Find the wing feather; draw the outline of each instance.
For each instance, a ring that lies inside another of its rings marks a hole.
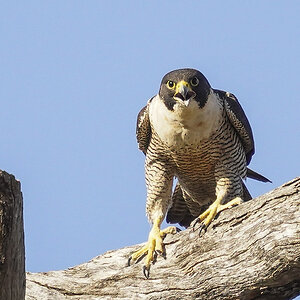
[[[140,149],[145,155],[150,142],[151,136],[151,129],[149,115],[149,105],[151,101],[154,98],[151,98],[148,102],[146,106],[141,109],[139,113],[137,118],[136,133],[139,150]]]
[[[237,98],[231,93],[219,90],[213,90],[218,94],[220,98],[224,100],[224,104],[227,115],[233,127],[234,127],[240,138],[246,154],[247,165],[249,164],[253,155],[255,151],[253,135],[251,127],[249,122],[244,112],[244,111],[239,103]]]

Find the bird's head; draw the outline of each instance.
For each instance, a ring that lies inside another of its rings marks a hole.
[[[159,92],[159,96],[164,102],[168,109],[173,110],[176,103],[185,106],[189,106],[191,101],[196,101],[200,108],[204,107],[210,92],[210,84],[202,73],[194,69],[179,69],[170,72],[165,75],[162,80]]]

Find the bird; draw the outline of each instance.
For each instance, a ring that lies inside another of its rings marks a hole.
[[[140,111],[137,118],[136,134],[139,149],[145,154],[145,178],[147,190],[146,209],[146,214],[152,226],[145,246],[130,255],[128,265],[132,262],[139,262],[144,256],[143,274],[148,279],[150,275],[150,266],[156,259],[158,253],[165,257],[165,248],[163,240],[167,234],[175,234],[178,230],[174,225],[161,230],[161,225],[164,219],[169,223],[177,223],[184,227],[196,228],[198,223],[200,236],[205,231],[219,212],[239,204],[252,198],[244,182],[247,177],[264,182],[271,182],[269,179],[247,167],[250,162],[255,151],[253,135],[249,122],[238,100],[232,93],[212,88],[208,80],[200,71],[190,68],[172,70],[162,78],[158,94],[151,98]]]

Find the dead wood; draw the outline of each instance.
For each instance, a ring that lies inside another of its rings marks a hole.
[[[15,179],[14,176],[0,170],[0,300],[23,300],[25,297],[25,255],[24,238],[23,215],[23,201],[20,186],[20,182]]]
[[[198,233],[188,229],[166,239],[167,259],[159,258],[151,269],[150,279],[145,279],[142,273],[142,267],[141,263],[126,267],[128,256],[142,245],[137,245],[107,252],[85,263],[66,270],[43,273],[27,273],[27,300],[42,299],[148,299],[239,299],[243,300],[252,299],[291,299],[300,293],[300,199],[299,195],[300,181],[299,177],[268,193],[234,208],[224,211],[211,225],[204,236],[199,238]]]

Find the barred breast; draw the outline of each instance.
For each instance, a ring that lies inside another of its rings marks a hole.
[[[219,185],[224,185],[228,192],[228,200],[243,193],[241,179],[246,176],[246,165],[245,152],[237,134],[228,119],[222,101],[215,94],[210,93],[206,106],[200,110],[195,107],[196,103],[192,102],[188,108],[175,106],[173,111],[169,111],[159,98],[154,98],[149,109],[149,113],[152,132],[151,141],[148,150],[146,162],[146,178],[147,186],[157,184],[157,188],[150,186],[149,191],[153,190],[155,201],[148,200],[146,205],[154,205],[159,197],[155,191],[171,191],[173,175],[177,177],[186,203],[192,215],[199,216],[200,212],[216,199],[216,187],[218,180],[223,180]],[[167,185],[162,187],[163,181],[158,178],[162,176],[168,176]],[[163,175],[160,170],[167,170]],[[153,197],[149,192],[149,198]],[[168,200],[166,205],[171,204]]]
[[[224,115],[224,121],[219,131],[208,140],[200,142],[198,145],[193,144],[174,150],[170,150],[174,167],[174,172],[178,180],[183,191],[183,196],[186,201],[192,215],[197,216],[213,202],[216,198],[216,185],[218,180],[223,178],[228,193],[224,202],[242,194],[242,185],[241,178],[246,177],[246,160],[244,150],[238,137],[231,125]]]

